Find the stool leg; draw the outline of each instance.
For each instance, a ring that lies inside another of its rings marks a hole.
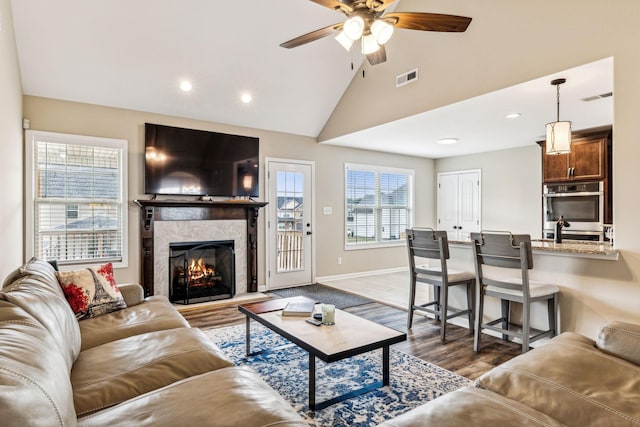
[[[479,351],[481,328],[483,316],[483,309],[484,295],[482,291],[482,285],[477,283],[476,284],[476,304],[475,317],[474,340],[474,353]]]
[[[415,304],[416,280],[416,276],[413,272],[410,275],[410,284],[409,297],[408,312],[407,325],[407,329],[411,329],[412,325],[413,317],[413,308]]]
[[[504,330],[508,330],[509,326],[510,305],[510,301],[508,300],[501,299],[501,307],[502,325],[502,329]],[[508,341],[508,335],[503,333],[502,338],[504,341]]]
[[[558,301],[558,293],[554,293],[553,298],[548,299],[547,302],[548,315],[549,329],[553,331],[551,337],[558,335],[557,309]]]
[[[526,353],[529,349],[530,329],[530,304],[523,304],[523,309],[522,342],[522,353]]]
[[[475,285],[475,280],[471,280],[466,284],[467,290],[467,301],[468,313],[469,329],[472,334],[474,330],[474,303],[473,299],[474,299],[475,288],[474,283]]]
[[[434,313],[434,317],[436,321],[441,320],[441,315],[442,311],[441,306],[441,291],[440,286],[434,285],[434,295],[435,307],[436,313]]]
[[[441,333],[440,335],[441,341],[445,341],[448,309],[448,287],[443,283],[441,291],[441,299],[439,308],[441,323]]]

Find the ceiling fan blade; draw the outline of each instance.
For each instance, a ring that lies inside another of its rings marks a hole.
[[[396,28],[399,28],[426,31],[449,32],[464,32],[473,18],[453,15],[429,13],[411,12],[399,12],[397,13],[390,13],[382,17]]]
[[[366,5],[368,8],[377,12],[380,12],[384,10],[392,4],[396,0],[367,0]]]
[[[351,6],[353,0],[343,0],[345,1],[337,0],[310,0],[313,2],[331,9],[340,12],[349,13],[353,12],[353,8]]]
[[[305,34],[283,43],[279,46],[286,48],[292,48],[300,46],[322,38],[338,32],[342,29],[344,23],[338,23],[333,25],[313,31],[309,33]]]
[[[370,65],[376,65],[385,62],[387,58],[386,57],[386,51],[384,46],[380,46],[379,50],[373,53],[365,55]]]

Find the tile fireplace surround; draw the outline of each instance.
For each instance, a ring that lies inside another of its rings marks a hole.
[[[246,200],[217,202],[203,201],[157,200],[136,200],[135,202],[141,209],[141,282],[145,291],[145,296],[154,295],[169,295],[168,274],[169,244],[173,242],[196,242],[208,240],[233,240],[235,248],[236,276],[236,293],[257,292],[257,220],[260,208],[264,207],[266,203]]]

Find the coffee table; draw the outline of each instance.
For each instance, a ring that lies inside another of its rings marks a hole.
[[[282,310],[289,301],[310,301],[305,297],[292,297],[239,305],[239,311],[246,315],[246,355],[250,355],[271,350],[267,349],[252,353],[250,341],[250,321],[253,319],[309,353],[309,409],[319,410],[349,398],[357,396],[383,386],[389,385],[389,346],[396,343],[406,340],[406,334],[338,309],[335,313],[335,325],[314,326],[306,322],[304,317],[290,316],[282,316]],[[382,348],[382,380],[322,402],[316,402],[316,357],[327,363],[333,362],[374,350]],[[321,311],[318,304],[315,311]]]

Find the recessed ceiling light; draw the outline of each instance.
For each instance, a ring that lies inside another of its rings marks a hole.
[[[515,113],[510,113],[505,116],[505,118],[510,119],[512,119],[517,118],[521,116],[521,113],[517,113],[513,112]]]
[[[189,92],[193,89],[191,81],[184,80],[180,82],[180,89],[185,92]]]
[[[453,144],[457,142],[458,140],[458,138],[445,138],[438,140],[437,143],[442,144]]]
[[[243,93],[241,96],[241,101],[246,104],[246,103],[250,103],[252,101],[252,97],[251,94],[247,93]]]

